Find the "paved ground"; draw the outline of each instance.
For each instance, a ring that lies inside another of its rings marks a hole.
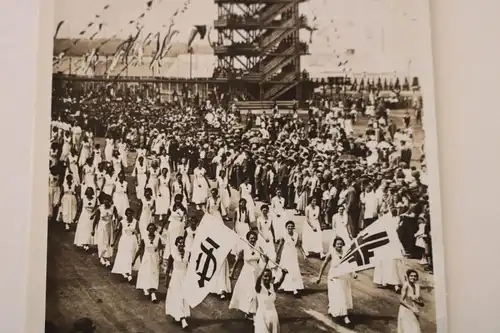
[[[165,287],[161,287],[160,303],[153,304],[131,285],[110,274],[109,270],[99,265],[97,257],[74,248],[72,244],[74,233],[67,233],[62,230],[62,225],[49,225],[48,250],[47,302],[46,312],[47,318],[57,324],[60,328],[69,329],[73,321],[84,316],[92,318],[97,323],[97,333],[125,333],[182,332],[181,328],[164,314]],[[396,331],[399,295],[391,290],[377,288],[372,282],[373,270],[363,271],[353,283],[354,310],[351,317],[355,325],[353,329],[348,329],[333,322],[326,314],[328,305],[325,279],[319,286],[313,283],[322,263],[319,259],[311,259],[304,263],[301,259],[301,268],[307,290],[301,299],[296,299],[289,295],[279,294],[277,302],[282,332],[307,333],[314,331],[345,333],[391,333]],[[244,320],[241,313],[228,309],[229,300],[222,301],[210,296],[201,304],[192,310],[191,327],[192,332],[218,333],[235,332],[253,332],[253,324]],[[422,271],[414,260],[407,260],[405,265],[419,270],[421,277],[422,295],[426,305],[422,310],[420,320],[422,331],[428,333],[436,333],[435,318],[434,285],[432,276]],[[304,217],[296,217],[289,215],[295,220],[300,233]],[[325,245],[331,241],[331,235],[325,231],[324,236]],[[422,131],[417,130],[417,138],[423,137]],[[237,200],[237,193],[234,191],[233,202]],[[133,198],[132,207],[137,205]],[[135,156],[130,155],[131,162]],[[159,284],[163,285],[163,278]]]

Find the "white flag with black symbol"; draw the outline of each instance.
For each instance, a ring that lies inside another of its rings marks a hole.
[[[330,276],[338,276],[363,270],[373,268],[378,261],[383,260],[398,259],[403,257],[402,246],[394,224],[394,217],[385,215],[360,232],[356,238],[344,248],[344,254],[341,260],[336,266],[331,268]]]
[[[239,240],[235,232],[224,225],[210,215],[206,213],[201,220],[196,232],[191,251],[191,255],[183,285],[183,292],[185,300],[191,307],[195,307],[203,301],[209,293],[213,285],[216,281],[217,274],[222,267],[227,256],[230,251]]]

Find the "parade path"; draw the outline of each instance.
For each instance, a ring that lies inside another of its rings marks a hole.
[[[75,320],[81,317],[89,317],[95,322],[99,333],[147,333],[166,332],[170,333],[183,332],[180,326],[165,314],[165,291],[163,274],[160,279],[159,304],[154,304],[132,285],[126,282],[119,276],[111,275],[110,270],[101,266],[95,254],[87,254],[73,246],[74,232],[64,232],[61,224],[51,224],[49,228],[48,245],[47,289],[47,318],[66,332]],[[392,290],[378,288],[372,283],[373,270],[362,271],[352,285],[354,308],[351,318],[355,328],[347,328],[334,322],[327,314],[328,304],[326,281],[327,271],[319,286],[314,283],[322,263],[321,259],[311,258],[306,262],[300,257],[301,270],[306,288],[301,298],[297,299],[290,295],[279,293],[277,300],[277,308],[280,318],[281,332],[308,333],[312,332],[363,333],[390,333],[397,332],[397,317],[399,306],[399,295]],[[229,299],[222,301],[213,296],[208,296],[203,303],[191,311],[192,316],[188,321],[192,332],[206,333],[253,332],[253,324],[243,318],[243,314],[237,311],[228,309]],[[405,266],[417,269],[420,275],[422,288],[422,296],[426,306],[421,309],[420,322],[423,333],[436,333],[435,318],[434,284],[432,276],[422,270],[415,260],[405,260]],[[298,233],[302,230],[303,217],[298,217],[289,212],[290,218],[296,222]],[[324,243],[325,249],[331,241],[332,236],[330,231],[324,231]],[[130,167],[126,170],[128,184],[133,184]],[[135,191],[130,185],[132,196],[132,208],[136,208]],[[238,199],[237,191],[233,191],[232,200],[234,206]],[[129,167],[135,158],[135,154],[129,154]]]

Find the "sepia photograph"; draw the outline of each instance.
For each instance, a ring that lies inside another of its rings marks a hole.
[[[434,275],[434,262],[441,264],[442,241],[430,228],[441,228],[433,201],[427,165],[426,148],[437,144],[426,139],[426,123],[434,123],[433,98],[425,95],[433,75],[426,63],[432,54],[427,32],[430,26],[428,0],[55,0],[53,30],[52,95],[48,176],[46,311],[45,332],[100,333],[215,332],[296,333],[322,332],[349,333],[440,333],[436,302],[446,296],[436,290],[436,280],[445,281],[441,273]]]

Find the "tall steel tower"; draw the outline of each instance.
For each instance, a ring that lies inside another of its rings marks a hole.
[[[301,98],[301,74],[300,57],[308,53],[308,44],[299,40],[299,30],[307,27],[307,18],[299,13],[299,3],[308,0],[214,0],[218,7],[218,16],[214,23],[214,27],[218,33],[218,39],[214,46],[214,53],[218,59],[217,63],[216,76],[228,80],[230,88],[244,94],[249,100],[288,100]]]

